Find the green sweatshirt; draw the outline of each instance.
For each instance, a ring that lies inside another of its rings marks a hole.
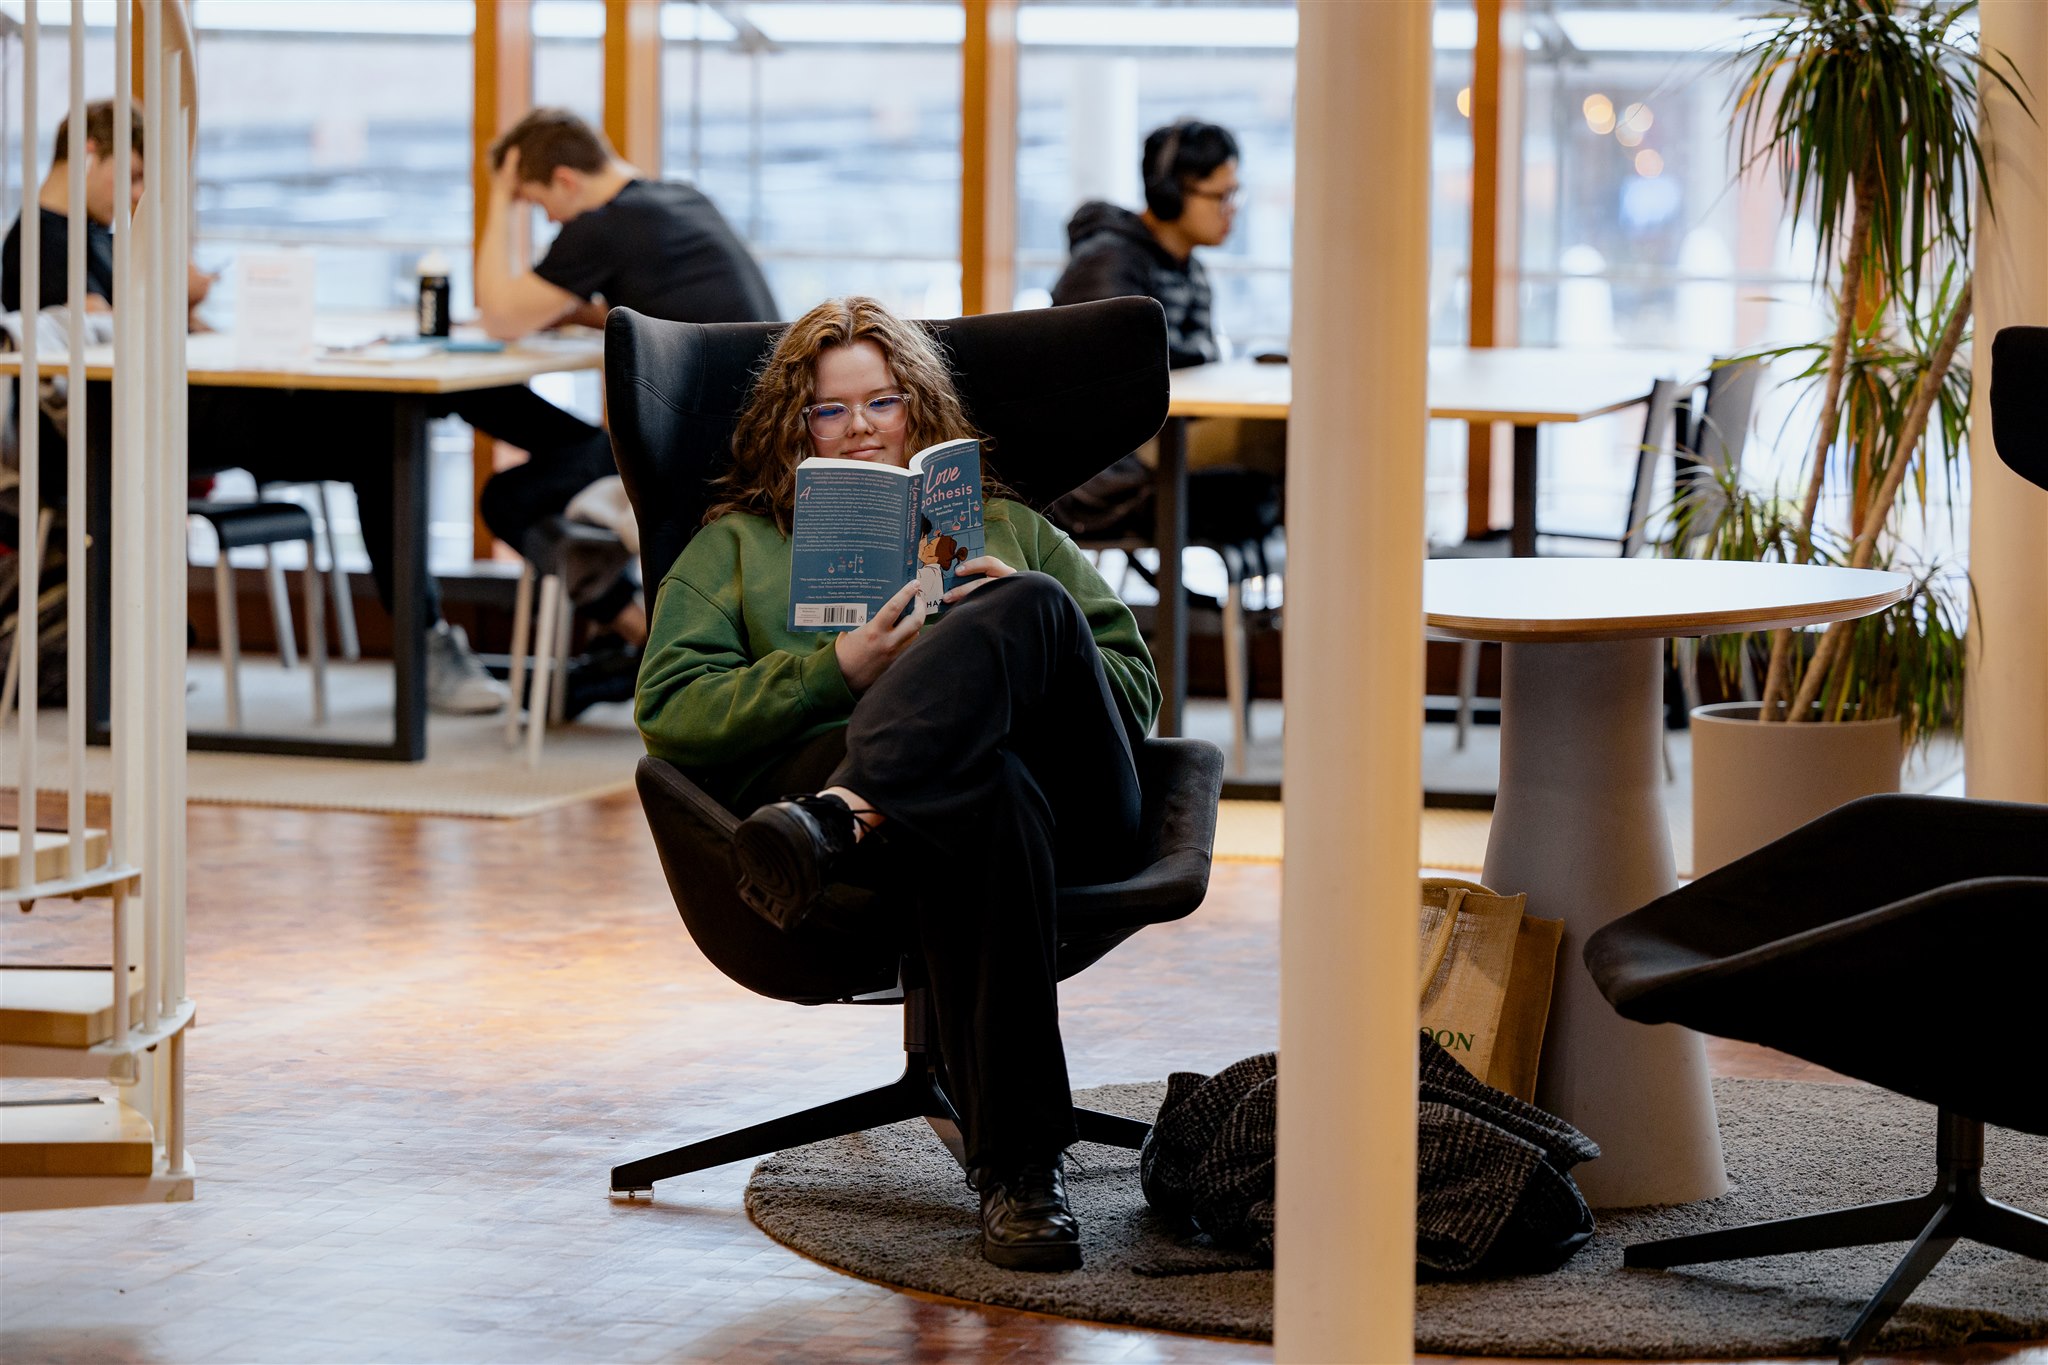
[[[659,587],[637,684],[636,718],[649,752],[689,772],[721,798],[731,798],[777,758],[803,742],[847,723],[856,700],[837,665],[834,633],[789,631],[790,547],[771,520],[747,514],[728,514],[700,531],[676,560]],[[1068,537],[1022,504],[991,498],[985,514],[986,553],[1019,570],[1041,570],[1061,582],[1082,609],[1098,645],[1109,683],[1141,729],[1150,729],[1162,699],[1154,668],[1132,614]]]

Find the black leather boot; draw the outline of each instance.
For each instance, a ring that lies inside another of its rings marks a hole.
[[[1078,1222],[1069,1207],[1064,1187],[1062,1157],[1055,1156],[1049,1160],[1023,1163],[1001,1172],[985,1169],[976,1172],[972,1181],[981,1198],[982,1254],[990,1263],[1007,1268],[1034,1271],[1078,1270],[1082,1264]]]
[[[855,813],[836,796],[801,795],[763,805],[741,822],[735,833],[735,851],[740,871],[737,890],[747,906],[786,932],[801,923],[832,879],[835,867],[858,843]]]

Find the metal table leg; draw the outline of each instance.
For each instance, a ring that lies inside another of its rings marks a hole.
[[[393,581],[394,731],[391,757],[411,762],[425,759],[427,706],[424,633],[434,624],[423,619],[422,596],[429,571],[428,549],[431,537],[429,489],[428,415],[424,402],[416,395],[398,394],[392,399],[394,567]]]
[[[1158,436],[1155,476],[1155,542],[1160,558],[1157,580],[1159,599],[1155,618],[1154,661],[1162,693],[1162,705],[1156,729],[1161,738],[1181,735],[1186,686],[1186,610],[1181,580],[1183,551],[1186,541],[1186,445],[1185,418],[1169,418]]]
[[[1532,557],[1536,554],[1538,470],[1538,427],[1534,425],[1516,425],[1513,429],[1512,520],[1510,531],[1511,554],[1515,557]]]
[[[429,509],[428,407],[421,395],[364,395],[362,401],[381,404],[377,411],[387,417],[392,435],[394,544],[393,605],[394,717],[392,739],[363,741],[308,738],[293,735],[194,731],[187,736],[189,749],[417,762],[426,757],[426,720],[425,632],[433,623],[422,618],[421,598],[428,571]]]

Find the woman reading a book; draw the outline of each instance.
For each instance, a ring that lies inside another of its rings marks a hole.
[[[1060,1162],[1075,1133],[1055,995],[1055,888],[1124,876],[1141,815],[1133,752],[1154,719],[1161,692],[1132,614],[1067,537],[991,482],[984,510],[985,553],[960,565],[942,615],[927,622],[912,580],[857,629],[821,635],[788,628],[796,463],[811,455],[903,466],[924,446],[973,434],[944,359],[926,332],[865,297],[826,301],[788,328],[756,382],[704,524],[660,584],[640,678],[637,717],[649,751],[692,773],[745,818],[736,840],[743,898],[764,917],[797,934],[826,886],[843,879],[892,889],[926,965],[949,1090],[960,1111],[971,1181],[981,1194],[984,1256],[1001,1266],[1063,1270],[1080,1265],[1078,1226],[1067,1205]],[[901,939],[895,920],[872,931]]]

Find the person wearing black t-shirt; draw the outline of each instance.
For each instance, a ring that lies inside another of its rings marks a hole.
[[[57,271],[43,270],[40,281],[40,307],[65,307],[69,301],[67,276],[69,220],[64,209],[39,205],[40,255],[43,264],[60,266]],[[110,312],[113,290],[112,231],[94,215],[95,194],[89,187],[86,235],[86,312]],[[22,220],[18,217],[7,232],[4,244],[4,276],[0,276],[0,310],[11,313],[20,311],[20,282],[19,273]],[[69,168],[60,156],[51,173],[52,180]],[[111,161],[92,157],[110,170]],[[57,187],[60,195],[65,191],[61,180]],[[106,214],[111,221],[111,207]]]
[[[779,313],[761,270],[715,205],[691,185],[645,180],[636,168],[617,157],[600,132],[566,109],[539,108],[526,115],[490,148],[491,188],[476,264],[476,297],[483,326],[491,336],[509,341],[565,321],[601,325],[607,307],[622,306],[663,319],[706,323],[774,321]],[[517,547],[535,522],[563,511],[582,490],[617,471],[605,437],[539,450],[495,424],[509,413],[456,409],[476,427],[530,450],[527,464],[496,473],[483,490],[479,510],[493,533]],[[542,260],[529,271],[515,267],[510,247],[515,204],[539,206],[561,230]],[[617,610],[612,627],[633,642],[644,635],[644,613],[636,604]],[[616,584],[597,602],[581,603],[586,614],[601,621],[619,602]]]

